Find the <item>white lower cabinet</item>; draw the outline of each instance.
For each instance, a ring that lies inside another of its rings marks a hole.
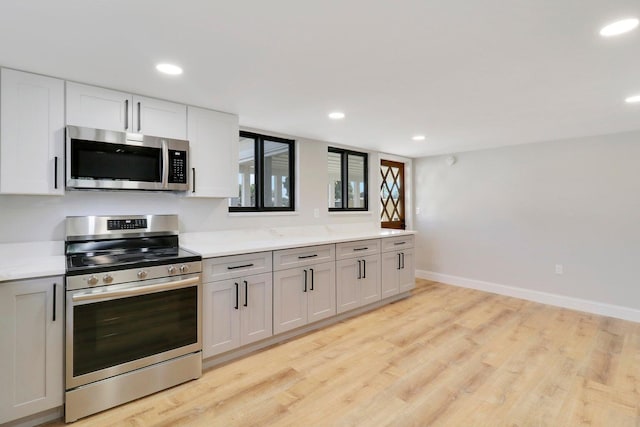
[[[402,267],[399,272],[399,292],[403,292],[411,290],[415,288],[415,268],[414,249],[408,249],[401,252]]]
[[[372,255],[364,257],[341,260],[336,262],[337,274],[337,312],[340,313],[379,301],[381,297],[380,262],[380,255]]]
[[[336,296],[335,261],[328,262],[274,272],[274,306],[273,321],[275,334],[284,332],[336,315]]]
[[[391,238],[383,240],[381,268],[382,273],[382,299],[410,290],[415,287],[415,264],[413,244],[414,240],[412,235],[400,238]]]
[[[64,388],[63,379],[64,283],[62,276],[37,279],[0,283],[0,424],[38,413],[62,405]]]
[[[204,284],[203,299],[203,357],[207,358],[239,347],[272,336],[272,279],[271,272]]]

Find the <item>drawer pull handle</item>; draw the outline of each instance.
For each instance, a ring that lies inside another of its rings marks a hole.
[[[304,275],[304,288],[303,292],[307,293],[307,276],[308,274],[306,268],[304,271],[303,269]]]
[[[407,244],[406,243],[405,241],[401,242],[394,242],[394,244],[395,246]]]
[[[234,283],[235,287],[235,304],[234,309],[238,310],[239,308],[239,287],[238,283]]]
[[[250,264],[248,264],[236,266],[228,266],[227,269],[229,270],[233,270],[237,269],[251,267],[255,265],[252,263]]]
[[[364,248],[354,248],[353,251],[362,251],[370,249],[367,247],[362,247]]]
[[[55,156],[54,159],[54,189],[58,189],[58,156]]]
[[[245,286],[245,298],[244,307],[248,307],[248,283],[245,279],[243,282]]]
[[[311,277],[311,283],[310,290],[313,291],[314,289],[314,271],[311,267],[310,269]]]
[[[54,283],[53,286],[53,312],[52,321],[55,322],[56,320],[56,305],[57,287],[57,283]]]
[[[314,255],[298,256],[298,259],[304,259],[313,258],[318,256],[318,254],[312,254]]]

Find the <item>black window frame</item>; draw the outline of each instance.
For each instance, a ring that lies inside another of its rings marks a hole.
[[[341,158],[341,179],[342,187],[341,195],[342,199],[341,208],[329,207],[329,212],[347,212],[352,211],[365,212],[369,210],[368,196],[369,190],[369,186],[368,182],[369,178],[368,171],[368,153],[333,147],[328,147],[328,152],[340,154]],[[348,155],[358,156],[363,158],[364,170],[363,169],[364,181],[364,207],[348,207]]]
[[[229,206],[228,212],[295,212],[295,185],[296,181],[295,174],[295,140],[288,139],[246,131],[239,131],[239,137],[254,138],[255,185],[255,190],[256,206],[238,207],[240,206]],[[289,145],[289,188],[288,192],[289,200],[289,207],[264,206],[264,145],[265,141],[270,141]]]

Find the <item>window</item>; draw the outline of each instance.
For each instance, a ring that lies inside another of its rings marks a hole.
[[[364,153],[328,147],[328,203],[329,211],[368,211],[368,155]]]
[[[295,192],[294,187],[295,180],[294,171],[294,141],[285,139],[241,131],[239,139],[239,156],[238,197],[229,198],[229,212],[266,211],[293,211],[295,207],[294,196]]]

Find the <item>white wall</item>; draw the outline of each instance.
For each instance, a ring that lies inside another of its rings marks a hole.
[[[422,211],[415,218],[415,226],[419,233],[417,237],[417,268],[424,275],[496,291],[593,311],[640,320],[640,297],[640,132],[531,144],[456,154],[457,162],[452,166],[446,165],[445,156],[414,160],[415,205]],[[555,274],[555,264],[563,264],[564,275]],[[562,298],[545,298],[549,293]],[[621,315],[625,307],[633,309]],[[608,304],[620,307],[604,307]]]
[[[297,140],[297,212],[282,214],[228,214],[228,199],[190,199],[174,193],[87,191],[68,191],[63,197],[45,196],[22,196],[0,195],[0,243],[28,241],[64,240],[64,220],[66,216],[165,213],[178,214],[182,232],[219,230],[245,228],[360,223],[370,222],[372,226],[378,226],[379,210],[378,204],[379,172],[377,153],[369,153],[369,193],[370,213],[328,213],[326,189],[328,143],[251,129],[258,132]],[[319,210],[319,218],[314,217],[314,208]]]

